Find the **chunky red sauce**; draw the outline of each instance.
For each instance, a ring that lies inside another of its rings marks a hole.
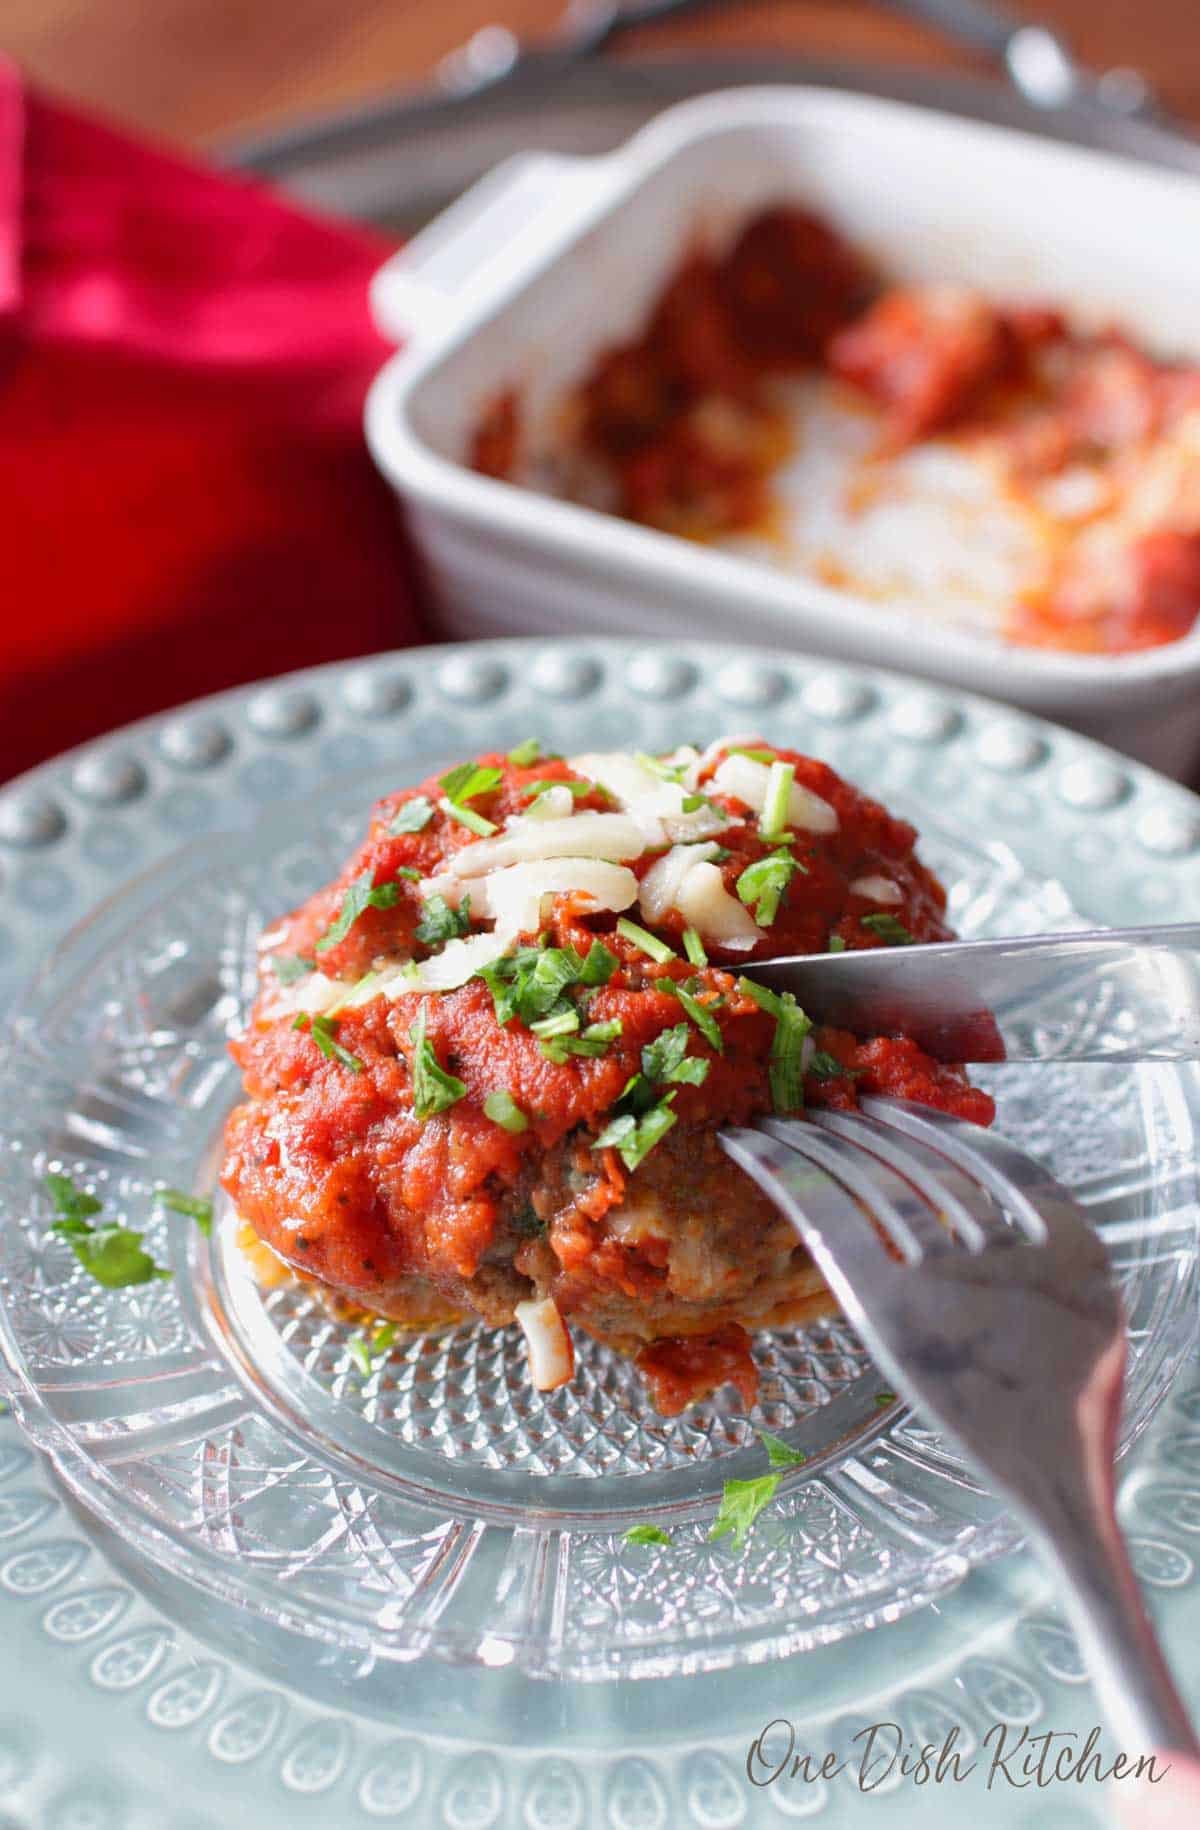
[[[476,976],[454,991],[377,996],[335,1018],[336,1054],[322,1048],[308,1021],[281,1007],[272,958],[319,960],[324,975],[350,982],[391,962],[438,951],[415,938],[423,902],[412,872],[429,878],[476,835],[438,810],[420,832],[389,832],[399,811],[420,796],[435,804],[443,792],[436,778],[379,803],[366,838],[338,878],[272,933],[262,993],[247,1031],[232,1046],[249,1098],[230,1116],[223,1179],[240,1212],[283,1259],[379,1314],[428,1313],[428,1292],[498,1322],[510,1320],[513,1302],[536,1289],[604,1338],[626,1339],[643,1311],[671,1313],[671,1227],[693,1222],[708,1189],[727,1218],[746,1200],[761,1235],[770,1217],[755,1190],[711,1142],[715,1128],[772,1110],[770,1060],[776,1021],[737,982],[746,958],[886,944],[869,924],[879,905],[850,885],[881,874],[897,887],[889,913],[915,941],[947,939],[944,890],[914,853],[914,830],[813,759],[779,749],[801,783],[837,809],[839,829],[828,837],[796,833],[792,849],[801,866],[752,955],[711,953],[702,968],[681,957],[682,919],[670,912],[654,930],[678,952],[662,963],[616,932],[613,914],[582,914],[567,897],[556,898],[545,942],[586,955],[600,941],[618,961],[608,981],[585,996],[587,1023],[620,1022],[620,1032],[599,1055],[554,1061],[522,1020],[499,1024],[490,987]],[[859,1042],[845,1033],[816,1030],[819,1069],[804,1076],[804,1099],[851,1107],[861,1091],[901,1094],[987,1124],[993,1105],[956,1067],[936,1063],[903,1038]],[[675,1132],[631,1172],[616,1149],[592,1148],[654,1040],[686,1019],[668,984],[688,987],[720,1031],[720,1051],[693,1026],[688,1053],[707,1065],[703,1084],[674,1087]],[[669,1326],[655,1322],[641,1359],[666,1409],[728,1377],[747,1392],[743,1336],[715,1288],[689,1317],[687,1352],[671,1349]],[[495,825],[528,807],[529,782],[580,779],[558,758],[519,768],[500,755],[479,759],[501,771],[501,782],[471,806]],[[745,868],[774,849],[742,802],[712,794],[727,815],[720,872],[731,890]],[[422,1009],[435,1061],[463,1090],[446,1109],[421,1118],[415,1109],[414,1026]],[[390,906],[365,908],[336,945],[318,948],[362,873],[387,890]],[[666,1232],[613,1229],[608,1217],[627,1212],[638,1190],[666,1213]],[[525,1130],[507,1130],[483,1109],[500,1089],[528,1119]],[[611,812],[613,804],[597,789],[577,797],[576,808]]]
[[[1039,304],[1003,305],[968,287],[887,287],[837,231],[807,210],[779,204],[754,217],[724,255],[696,248],[669,279],[638,337],[602,352],[578,390],[570,411],[578,446],[612,478],[619,514],[694,539],[770,529],[773,515],[772,477],[789,452],[792,431],[771,382],[806,369],[826,371],[881,410],[880,458],[936,436],[985,441],[1013,498],[1029,510],[1045,545],[1045,562],[1011,608],[1005,634],[1018,643],[1091,653],[1124,652],[1169,643],[1188,633],[1200,612],[1200,368],[1157,361],[1117,331],[1080,331],[1060,311]],[[498,478],[514,475],[520,455],[520,404],[509,389],[483,412],[468,456],[474,467]],[[1064,477],[1085,487],[1094,504],[1062,514],[1046,510],[1046,485]]]

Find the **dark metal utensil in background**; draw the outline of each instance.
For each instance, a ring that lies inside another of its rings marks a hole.
[[[1124,71],[1093,78],[1080,69],[1054,34],[1029,22],[1016,23],[978,0],[887,0],[897,9],[934,25],[1010,75],[1009,85],[956,74],[762,53],[612,60],[599,55],[631,30],[729,7],[735,0],[652,0],[626,7],[579,0],[565,14],[560,32],[545,45],[525,46],[505,26],[486,26],[440,63],[430,88],[393,94],[226,148],[228,163],[278,179],[314,205],[353,214],[410,234],[498,160],[522,149],[593,153],[610,149],[665,106],[717,87],[807,82],[895,99],[1110,151],[1200,176],[1200,140],[1166,124],[1145,83]]]

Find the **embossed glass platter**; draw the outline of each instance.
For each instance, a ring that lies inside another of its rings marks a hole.
[[[969,1567],[1013,1542],[1004,1516],[917,1421],[877,1407],[878,1383],[840,1324],[771,1342],[759,1422],[810,1452],[742,1554],[705,1538],[723,1479],[763,1471],[751,1423],[720,1400],[673,1421],[653,1416],[620,1361],[589,1347],[576,1386],[547,1399],[529,1389],[517,1342],[466,1327],[398,1346],[364,1378],[346,1352],[346,1332],[295,1285],[260,1292],[220,1215],[210,1249],[187,1221],[154,1207],[155,1183],[205,1186],[235,1082],[224,1044],[248,998],[256,930],[330,874],[374,795],[444,760],[541,732],[551,741],[666,743],[736,725],[809,747],[916,818],[964,932],[1016,931],[1075,919],[1146,919],[1159,889],[1181,898],[1200,886],[1189,796],[1064,734],[973,701],[811,662],[541,643],[426,653],[324,674],[125,735],[152,787],[83,813],[91,753],[36,788],[66,812],[58,864],[98,826],[144,833],[180,786],[211,796],[208,825],[230,824],[230,838],[192,837],[182,851],[130,883],[76,930],[18,1004],[16,1036],[4,1058],[1,1258],[6,1356],[22,1423],[52,1455],[94,1521],[87,1529],[187,1628],[252,1658],[272,1645],[275,1668],[370,1718],[393,1710],[410,1674],[449,1664],[460,1696],[512,1698],[519,1674],[607,1684],[632,1742],[642,1730],[620,1698],[695,1687],[677,1722],[687,1740],[734,1690],[735,1666],[799,1651],[779,1674],[829,1670],[830,1642],[882,1625],[936,1596],[952,1621]],[[1194,1315],[1195,1087],[1175,1070],[1068,1069],[991,1070],[1002,1123],[1069,1179],[1109,1236],[1131,1308],[1133,1353],[1127,1435],[1137,1435],[1188,1353]],[[175,1269],[173,1282],[111,1293],[87,1283],[62,1242],[49,1239],[40,1176],[59,1164],[99,1191]],[[899,1628],[856,1639],[861,1691],[887,1684]],[[507,1823],[515,1792],[489,1817],[486,1787],[422,1822]],[[646,1512],[674,1527],[673,1550],[630,1549],[620,1534]],[[218,1680],[187,1688],[187,1707],[214,1730],[228,1715]],[[229,737],[211,765],[170,761],[207,722]],[[457,1734],[489,1744],[504,1770],[504,1733],[485,1702]],[[81,1606],[81,1631],[120,1645],[115,1619]],[[293,789],[263,819],[245,782]],[[903,1631],[928,1646],[943,1629],[918,1610]],[[629,1773],[630,1799],[676,1781]],[[34,846],[4,884],[11,911]],[[692,1807],[647,1822],[713,1822]],[[1087,896],[1097,842],[1107,873]],[[15,1564],[19,1584],[57,1565]]]

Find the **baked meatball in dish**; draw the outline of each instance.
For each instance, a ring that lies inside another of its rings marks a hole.
[[[740,972],[753,959],[949,939],[942,887],[914,853],[915,833],[820,762],[746,735],[656,757],[623,753],[551,756],[531,741],[508,754],[485,755],[382,800],[341,876],[263,936],[260,991],[245,1032],[232,1044],[247,1096],[229,1117],[222,1180],[240,1216],[280,1260],[356,1306],[416,1329],[468,1314],[525,1330],[533,1384],[549,1390],[572,1376],[571,1329],[581,1329],[636,1360],[661,1411],[672,1412],[730,1381],[748,1406],[756,1395],[751,1333],[805,1323],[836,1305],[792,1229],[715,1141],[718,1126],[821,1103],[853,1108],[861,1092],[896,1093],[987,1124],[992,1102],[955,1067],[935,1062],[902,1037],[865,1041],[813,1026],[793,998],[751,984]]]

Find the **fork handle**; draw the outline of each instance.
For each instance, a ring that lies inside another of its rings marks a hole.
[[[1123,1752],[1133,1755],[1165,1751],[1199,1757],[1200,1747],[1189,1714],[1175,1686],[1148,1615],[1112,1505],[1111,1483],[1104,1481],[1111,1491],[1073,1518],[1067,1508],[1060,1520],[1032,1519],[1033,1533],[1046,1560],[1059,1574],[1064,1584],[1063,1601],[1105,1716]]]

